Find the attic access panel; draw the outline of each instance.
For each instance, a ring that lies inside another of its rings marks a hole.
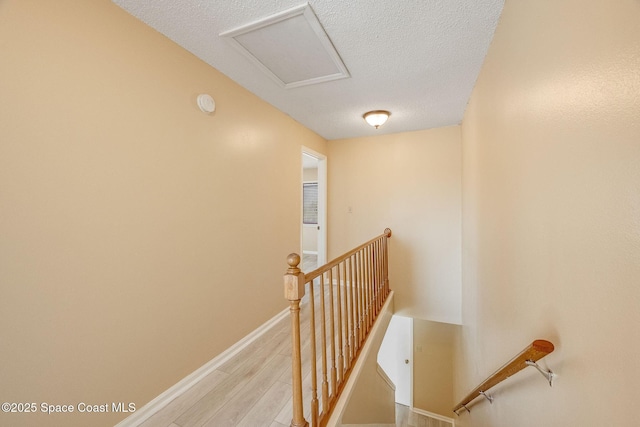
[[[304,4],[247,25],[219,34],[224,38],[276,82],[287,89],[350,77],[347,69],[309,4]]]

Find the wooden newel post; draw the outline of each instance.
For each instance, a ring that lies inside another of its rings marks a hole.
[[[389,260],[388,255],[389,254],[388,239],[392,237],[392,231],[389,227],[384,230],[385,241],[384,242],[383,268],[384,291],[385,297],[389,294],[390,290],[389,285],[389,273],[388,264]]]
[[[287,262],[289,267],[284,277],[284,291],[285,297],[290,303],[290,309],[292,333],[292,380],[293,402],[293,417],[291,423],[291,427],[304,427],[308,426],[308,422],[304,419],[302,389],[302,370],[300,336],[300,301],[304,295],[305,289],[304,273],[298,267],[301,259],[298,254],[292,253],[287,258]]]

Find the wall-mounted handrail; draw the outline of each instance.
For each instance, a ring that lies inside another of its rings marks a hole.
[[[465,409],[470,412],[467,406],[470,402],[480,396],[485,396],[491,403],[494,399],[486,393],[489,389],[513,375],[528,366],[534,366],[548,379],[550,386],[552,383],[553,373],[550,371],[544,371],[535,363],[540,359],[554,351],[554,346],[551,342],[544,340],[536,340],[483,382],[465,397],[453,410],[458,416],[458,410]]]
[[[308,274],[303,273],[298,266],[301,260],[299,254],[290,254],[287,259],[289,267],[284,277],[285,298],[290,302],[292,341],[292,416],[291,427],[319,427],[326,426],[328,419],[376,319],[390,293],[388,274],[388,240],[392,234],[390,229],[385,229],[383,234],[351,250]],[[308,342],[308,357],[303,356],[301,344],[301,332],[303,328]],[[302,327],[303,318],[308,318],[309,328]],[[301,305],[305,292],[308,288],[308,299]],[[308,384],[303,385],[303,378],[308,378]],[[309,419],[305,419],[305,405]],[[301,317],[301,306],[306,310]]]

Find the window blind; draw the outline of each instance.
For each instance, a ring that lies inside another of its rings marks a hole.
[[[318,186],[317,181],[313,183],[303,183],[303,224],[318,224]]]

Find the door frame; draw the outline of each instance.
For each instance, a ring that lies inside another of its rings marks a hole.
[[[318,254],[318,266],[324,265],[327,261],[327,156],[302,145],[300,157],[302,160],[302,155],[307,155],[316,158],[318,162],[318,227],[319,227],[317,248]],[[302,254],[303,240],[303,222],[301,218],[300,223],[300,249]],[[302,184],[303,168],[301,161],[301,174],[300,183]],[[302,185],[300,185],[300,199],[302,202]]]

